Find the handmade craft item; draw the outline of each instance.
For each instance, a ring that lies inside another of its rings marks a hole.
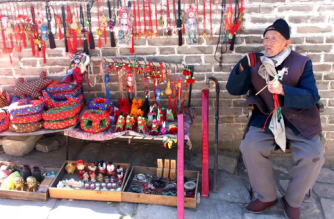
[[[24,179],[20,176],[16,176],[14,179],[14,183],[15,187],[16,190],[20,190],[23,191],[25,182],[24,183]]]
[[[12,131],[20,133],[34,132],[42,128],[43,126],[43,121],[39,121],[39,122],[32,123],[20,124],[15,124],[11,122],[10,122],[9,126],[9,130]]]
[[[78,105],[74,104],[74,105],[63,106],[61,107],[50,109],[44,112],[43,117],[44,120],[49,120],[51,121],[56,120],[60,120],[74,117],[77,114],[81,111],[82,107],[82,105]]]
[[[124,127],[126,122],[123,115],[119,115],[117,120],[116,127],[114,132],[123,131],[124,129]]]
[[[68,174],[73,175],[71,174],[75,174],[74,173],[76,166],[74,165],[70,162],[68,162],[65,167],[65,169],[67,173]]]
[[[51,79],[46,79],[46,73],[43,71],[42,70],[40,77],[36,80],[33,82],[24,82],[24,80],[23,78],[19,78],[18,81],[13,90],[13,95],[18,96],[16,97],[24,98],[27,96],[29,96],[33,98],[34,99],[41,97],[41,91],[54,81]]]
[[[133,128],[135,124],[135,120],[132,116],[128,115],[126,118],[125,130],[133,130]]]
[[[110,124],[110,120],[109,115],[106,111],[98,110],[86,110],[83,114],[80,123],[81,129],[87,132],[94,133],[96,133],[104,131],[108,128]]]
[[[76,124],[79,118],[79,116],[78,114],[73,117],[70,117],[65,119],[55,120],[50,120],[44,121],[44,123],[43,125],[45,129],[50,129],[54,130],[59,129],[63,129],[72,126]]]
[[[33,192],[36,192],[38,185],[38,183],[35,177],[31,176],[29,176],[26,181],[28,188],[27,190],[28,192],[32,189]]]
[[[61,82],[63,82],[69,84],[80,84],[83,82],[84,76],[87,70],[87,66],[90,62],[90,59],[88,55],[82,52],[78,52],[72,53],[70,52],[66,55],[71,59],[72,59],[70,67],[68,72],[64,77]]]
[[[9,106],[9,112],[13,117],[17,116],[30,114],[34,114],[39,112],[43,110],[44,104],[42,101],[38,100],[23,100],[14,103]]]

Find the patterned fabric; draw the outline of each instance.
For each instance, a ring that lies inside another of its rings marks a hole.
[[[71,91],[63,92],[59,92],[50,94],[50,96],[52,99],[59,100],[66,100],[66,97],[76,97],[80,95],[81,94],[82,94],[81,90],[81,86],[79,86],[75,88]]]
[[[80,125],[82,129],[83,130],[87,132],[94,133],[102,132],[108,128],[110,124],[110,120],[109,115],[106,111],[98,110],[86,110],[83,114],[82,119],[81,117]]]
[[[9,107],[9,111],[11,115],[15,117],[16,116],[31,114],[34,114],[39,112],[43,110],[44,106],[44,104],[42,101],[38,100],[30,100],[32,101],[27,100],[23,100],[18,102],[17,102],[10,105]]]
[[[43,110],[39,112],[38,113],[25,115],[19,116],[10,116],[10,121],[15,124],[17,123],[21,124],[22,123],[32,123],[37,122],[41,120],[42,120],[42,116],[44,112]]]
[[[78,114],[74,116],[74,117],[62,120],[46,121],[44,123],[44,128],[46,129],[50,129],[54,130],[57,129],[61,129],[69,127],[73,125],[75,125],[79,118],[79,116]]]
[[[43,71],[42,70],[40,77],[36,80],[33,82],[24,82],[23,78],[19,78],[19,81],[15,86],[13,90],[13,94],[18,97],[23,98],[27,96],[29,96],[33,98],[34,99],[41,97],[41,91],[54,81],[51,79],[46,79],[46,73]]]
[[[43,121],[40,121],[35,123],[19,124],[15,124],[11,122],[10,121],[9,130],[16,132],[21,133],[33,132],[38,130],[42,128],[43,126]]]
[[[13,97],[12,102],[13,103],[18,102],[24,100],[29,101],[33,100],[29,97],[23,98],[15,97],[17,96]]]
[[[106,98],[96,97],[98,98],[95,98],[90,101],[88,109],[94,109],[108,111],[106,110],[110,111],[110,107],[111,109],[113,105],[111,101]]]
[[[9,97],[8,93],[4,90],[3,91],[0,95],[0,108],[7,106],[11,105],[10,104],[10,100],[8,99]]]
[[[48,86],[46,90],[47,90],[48,93],[53,93],[64,92],[71,91],[76,88],[76,85],[70,84],[61,83],[60,84],[61,80],[56,80],[58,81],[55,81]]]
[[[0,111],[0,132],[8,129],[9,127],[9,120],[8,116],[5,111],[1,110]]]
[[[51,97],[46,91],[42,91],[44,99],[43,100],[45,105],[47,109],[60,107],[63,106],[71,105],[75,103],[78,104],[83,104],[83,96],[81,93],[81,95],[77,97],[73,97],[67,96],[67,100],[62,100],[58,101],[51,98]]]
[[[59,120],[73,117],[80,112],[83,106],[84,105],[67,105],[69,106],[64,106],[52,109],[47,110],[43,115],[43,119],[46,120],[52,121],[55,120]]]

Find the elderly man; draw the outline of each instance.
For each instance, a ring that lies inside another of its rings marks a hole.
[[[258,195],[257,199],[247,205],[247,210],[253,213],[260,213],[278,202],[274,178],[271,163],[268,157],[277,144],[284,150],[287,143],[293,154],[294,166],[291,172],[291,178],[285,195],[281,200],[284,207],[284,215],[290,219],[300,218],[299,208],[307,192],[314,184],[324,162],[324,158],[320,139],[321,127],[320,116],[316,104],[320,99],[316,85],[311,62],[308,58],[290,49],[290,30],[286,20],[278,19],[264,31],[263,40],[264,51],[260,53],[250,53],[241,59],[231,72],[226,87],[230,95],[244,95],[250,90],[251,94],[246,100],[245,105],[254,104],[255,108],[251,117],[249,130],[241,143],[240,147],[253,189]]]

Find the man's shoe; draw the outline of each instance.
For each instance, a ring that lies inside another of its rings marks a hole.
[[[266,209],[275,205],[278,201],[276,198],[274,201],[268,202],[263,202],[258,199],[255,200],[249,203],[246,207],[247,210],[252,213],[261,213]]]
[[[284,195],[281,200],[282,202],[282,204],[284,208],[284,214],[286,218],[291,219],[300,219],[300,212],[299,208],[296,208],[289,205],[285,199]]]

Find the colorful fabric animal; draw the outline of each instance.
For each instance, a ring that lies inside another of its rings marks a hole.
[[[18,80],[19,80],[17,84],[15,86],[13,90],[13,94],[18,97],[20,98],[24,98],[27,96],[29,96],[33,98],[34,99],[36,99],[42,96],[41,93],[41,91],[54,81],[51,79],[46,79],[46,73],[43,71],[42,70],[40,77],[36,80],[33,82],[24,82],[23,78],[19,78]]]
[[[144,115],[144,111],[140,108],[143,106],[143,103],[141,99],[138,100],[138,101],[135,99],[132,100],[132,105],[130,115],[134,117],[135,120],[137,120],[138,116],[142,116]]]

